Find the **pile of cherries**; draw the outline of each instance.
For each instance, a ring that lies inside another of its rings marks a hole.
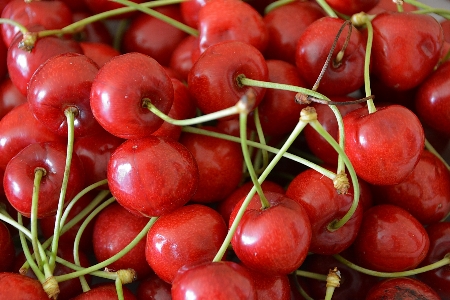
[[[316,0],[156,0],[151,2],[120,0],[1,0],[0,77],[0,174],[3,178],[0,201],[0,299],[9,299],[371,299],[450,299],[450,168],[447,161],[450,145],[450,10],[437,9],[414,0]]]

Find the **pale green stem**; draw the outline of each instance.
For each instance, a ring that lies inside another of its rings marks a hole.
[[[273,2],[266,6],[264,12],[265,16],[266,15],[273,10],[277,8],[285,5],[297,1],[295,0],[279,0],[274,2]]]
[[[30,220],[31,228],[32,239],[31,239],[33,250],[36,256],[37,265],[42,269],[42,259],[39,253],[38,246],[38,224],[37,220],[38,208],[40,185],[42,178],[46,172],[43,168],[36,168],[35,171],[32,199],[31,212]]]
[[[334,286],[330,286],[332,287],[327,287],[326,290],[325,300],[332,300],[332,298],[335,288]]]
[[[266,145],[266,141],[261,124],[259,115],[259,111],[258,106],[254,111],[254,121],[259,141],[262,145]],[[263,164],[261,168],[256,173],[260,173],[267,167],[268,163],[268,153],[266,150],[262,149],[262,154]]]
[[[338,18],[337,14],[336,13],[329,5],[325,0],[316,0],[316,1],[327,14],[327,15],[331,17]]]
[[[334,105],[329,105],[330,108],[333,112],[335,116],[337,122],[338,128],[338,133],[339,137],[338,138],[340,147],[344,149],[345,142],[344,125],[342,116],[338,108]],[[337,174],[344,173],[345,171],[345,164],[342,157],[339,154],[338,159],[338,161]]]
[[[17,27],[22,34],[25,35],[28,31],[28,29],[26,27],[19,23],[13,20],[5,18],[0,18],[0,24],[8,24]]]
[[[118,298],[118,300],[124,300],[123,290],[122,283],[119,277],[118,276],[115,280],[115,285]]]
[[[105,279],[114,280],[117,278],[117,273],[115,272],[98,271],[94,271],[90,273],[90,275]],[[57,256],[56,258],[56,262],[67,267],[73,269],[71,270],[79,271],[84,269],[83,267],[79,266],[61,258]]]
[[[436,156],[445,166],[450,172],[450,167],[449,165],[443,158],[436,150],[426,138],[425,140],[425,148],[430,152]]]
[[[298,270],[294,273],[298,276],[314,279],[322,281],[326,281],[327,280],[327,276],[322,274],[319,274],[311,272],[300,270]]]
[[[365,58],[364,69],[364,73],[365,91],[366,97],[368,97],[372,95],[370,83],[370,67],[371,53],[373,41],[373,27],[369,18],[367,17],[365,20],[365,24],[367,28],[367,38]],[[376,108],[374,104],[372,99],[371,99],[367,101],[367,104],[369,112],[369,113],[373,113],[376,112]]]

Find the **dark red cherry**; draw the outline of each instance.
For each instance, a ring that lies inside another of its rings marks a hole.
[[[405,107],[398,105],[381,106],[375,113],[369,113],[367,108],[360,108],[349,113],[343,118],[345,135],[345,151],[359,177],[371,184],[382,185],[390,185],[402,182],[412,171],[419,159],[424,145],[424,134],[422,126],[416,115]]]
[[[274,59],[283,60],[295,65],[295,51],[298,40],[305,29],[314,21],[325,16],[324,11],[316,3],[308,1],[294,1],[272,10],[264,16],[263,20],[268,30],[269,41],[269,45],[264,52],[265,57],[268,59]]]
[[[348,26],[346,26],[340,36],[335,50],[330,63],[323,76],[318,87],[318,91],[328,95],[345,95],[358,89],[364,84],[364,64],[366,41],[362,34],[353,27],[348,45],[341,60],[337,63],[336,58],[338,53],[342,48],[348,32]],[[296,46],[295,59],[298,70],[300,74],[310,87],[314,85],[324,65],[332,45],[339,30],[345,21],[339,18],[323,17],[310,24],[301,35]]]
[[[182,207],[168,214],[161,216],[152,227],[147,234],[145,253],[147,261],[150,266],[161,279],[169,283],[173,281],[179,269],[186,265],[191,265],[206,261],[211,261],[219,250],[227,233],[227,227],[222,217],[213,209],[203,205],[195,204]]]
[[[383,204],[371,208],[365,212],[359,232],[354,244],[356,263],[366,268],[377,271],[388,272],[398,272],[413,269],[418,266],[425,257],[429,248],[430,241],[427,233],[422,225],[410,214],[405,210],[399,207],[387,204]]]
[[[385,84],[398,90],[405,90],[413,88],[420,84],[433,70],[438,62],[441,53],[441,49],[444,41],[442,28],[437,20],[430,15],[412,13],[387,12],[377,15],[372,22],[374,32],[373,36],[372,57],[371,64],[373,73]]]
[[[55,56],[48,60],[38,68],[29,81],[27,97],[30,109],[38,120],[40,121],[51,130],[62,136],[67,136],[68,132],[68,124],[65,112],[70,110],[74,115],[74,133],[75,137],[90,134],[95,132],[99,132],[101,128],[94,117],[90,107],[90,92],[93,81],[98,72],[98,67],[94,61],[84,55],[75,53],[68,53]]]
[[[180,3],[180,7],[182,16],[185,23],[189,26],[194,28],[198,28],[198,15],[201,8],[205,5],[208,0],[191,0],[189,1],[184,1]]]
[[[196,191],[198,184],[198,168],[192,155],[183,145],[169,138],[150,136],[150,137],[134,140],[128,140],[118,147],[111,156],[108,166],[107,173],[108,184],[112,194],[120,204],[133,213],[150,217],[157,216],[173,211],[187,203]]]
[[[171,285],[161,279],[160,279],[156,274],[152,273],[144,279],[140,280],[136,292],[136,296],[138,300],[171,300]]]
[[[80,42],[81,47],[84,55],[85,55],[94,61],[100,68],[107,62],[114,57],[120,55],[120,52],[115,49],[111,46],[107,44],[102,43],[90,42]]]
[[[247,269],[231,261],[223,261],[221,262],[207,262],[187,268],[185,270],[178,273],[173,282],[172,289],[172,300],[178,300],[199,299],[208,299],[227,300],[231,299],[240,300],[256,300],[257,296],[252,277]]]
[[[10,111],[15,107],[26,102],[27,100],[25,96],[21,94],[9,78],[5,78],[0,85],[0,120]]]
[[[13,241],[8,228],[4,222],[0,220],[0,253],[3,253],[0,257],[0,272],[6,272],[13,271],[12,269],[15,259],[15,249]]]
[[[270,275],[249,269],[250,274],[253,278],[258,300],[291,300],[289,279],[287,275]]]
[[[184,81],[187,81],[188,76],[189,72],[199,55],[198,37],[190,35],[182,40],[174,49],[169,63],[170,68],[176,71],[182,77]],[[185,3],[194,2],[192,1],[186,1]]]
[[[204,52],[208,47],[224,41],[240,41],[251,45],[263,53],[268,43],[268,35],[267,30],[260,14],[255,9],[245,2],[237,0],[210,0],[200,9],[198,17],[199,40],[200,52]]]
[[[147,14],[141,14],[132,19],[129,26],[124,34],[122,41],[122,48],[124,52],[139,52],[150,56],[160,63],[162,65],[168,66],[169,64],[172,53],[175,48],[187,35],[185,32],[164,21]],[[167,5],[154,9],[158,12],[181,23],[182,19],[179,5]]]
[[[227,41],[209,47],[200,57],[191,69],[188,76],[188,87],[199,109],[206,114],[214,112],[234,106],[247,92],[251,88],[255,93],[255,108],[261,101],[265,92],[264,88],[241,86],[238,81],[240,75],[252,79],[266,81],[268,80],[268,68],[263,56],[257,49],[250,45],[242,42],[234,41]]]
[[[365,300],[397,299],[416,299],[439,300],[441,299],[437,293],[430,287],[424,283],[414,278],[401,277],[399,278],[392,278],[384,280],[379,283],[375,286],[370,289]]]
[[[18,273],[0,272],[0,299],[17,299],[40,300],[48,300],[49,297],[42,287],[41,283],[37,280],[21,275]]]
[[[168,113],[173,102],[173,86],[169,76],[158,62],[149,56],[137,52],[133,52],[114,57],[103,66],[98,73],[92,85],[90,101],[92,111],[94,116],[103,128],[112,134],[125,139],[146,137],[150,135],[162,125],[163,120],[143,106],[143,99],[150,99],[151,103],[164,113]]]
[[[364,0],[360,1],[352,0],[339,1],[335,0],[327,0],[326,2],[336,11],[345,15],[351,16],[354,14],[361,12],[367,12],[372,9],[378,4],[380,0]]]
[[[116,287],[114,283],[106,282],[108,283],[104,283],[92,286],[90,290],[81,294],[75,297],[70,300],[96,300],[100,299],[105,300],[114,300],[118,299]],[[122,286],[123,292],[124,300],[136,300],[136,298],[129,288]]]

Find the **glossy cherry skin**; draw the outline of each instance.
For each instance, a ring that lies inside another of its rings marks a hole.
[[[152,227],[147,234],[145,253],[147,261],[150,266],[161,279],[171,284],[179,270],[185,265],[191,265],[206,261],[211,261],[219,250],[227,233],[227,227],[222,217],[213,209],[203,205],[197,204],[192,204],[180,208],[168,214],[161,216]]]
[[[331,59],[330,63],[323,76],[317,90],[329,96],[334,95],[345,95],[359,89],[364,83],[363,73],[366,41],[362,34],[353,27],[352,33],[347,47],[339,64],[334,63],[337,54],[342,48],[348,32],[348,26],[346,26],[339,38],[337,45]],[[297,68],[299,72],[308,85],[312,87],[316,81],[322,69],[337,34],[344,22],[342,19],[327,17],[323,17],[310,24],[301,35],[296,45],[295,58]]]
[[[422,225],[410,214],[405,210],[399,207],[388,204],[383,204],[371,208],[365,212],[359,232],[354,244],[356,263],[366,268],[377,271],[388,272],[398,272],[415,268],[425,257],[429,248],[430,241],[427,233]]]
[[[10,161],[6,167],[3,179],[3,185],[5,190],[5,194],[11,204],[17,211],[30,218],[31,212],[31,202],[33,191],[33,185],[36,168],[43,168],[46,173],[42,178],[40,185],[39,198],[37,214],[37,218],[47,217],[56,214],[57,206],[62,183],[66,157],[66,150],[67,146],[63,143],[57,142],[51,142],[47,143],[38,143],[32,144],[23,149]],[[67,204],[84,186],[83,169],[77,156],[74,153],[71,164],[66,194]]]
[[[420,84],[433,70],[439,59],[441,52],[441,48],[444,41],[442,28],[436,19],[429,15],[423,15],[411,13],[385,12],[374,18],[372,22],[374,32],[373,36],[372,57],[372,71],[378,78],[388,86],[400,90],[405,90],[413,88]],[[401,58],[398,56],[401,52]]]
[[[258,300],[291,300],[289,279],[287,275],[269,275],[256,271],[249,269],[250,274],[253,278]]]
[[[150,136],[142,139],[126,141],[112,154],[108,165],[107,176],[109,187],[113,195],[121,205],[130,211],[138,215],[143,215],[148,217],[157,216],[170,212],[186,204],[191,198],[197,189],[199,177],[197,165],[191,153],[180,143],[168,138]]]
[[[194,28],[198,28],[198,15],[201,8],[205,5],[208,0],[191,0],[189,1],[184,1],[180,3],[180,8],[183,19],[185,23],[189,26]]]
[[[211,46],[224,41],[240,41],[251,45],[263,53],[268,43],[268,35],[267,30],[260,14],[252,7],[247,3],[237,0],[209,0],[200,10],[198,15],[199,33],[199,45],[201,53]]]
[[[387,11],[397,12],[398,10],[397,6],[396,4],[389,0],[379,0],[378,4],[372,9],[367,13],[370,14],[375,15]],[[407,12],[417,10],[417,7],[413,6],[412,4],[404,2],[402,5],[403,9],[403,11]]]
[[[234,142],[203,135],[192,133],[183,133],[180,139],[180,143],[184,145],[192,154],[196,160],[199,171],[199,184],[196,192],[193,196],[191,200],[195,202],[207,203],[216,202],[224,199],[233,192],[240,182],[242,178],[242,171],[243,159],[242,150],[240,144]],[[215,127],[205,126],[203,129],[214,132],[223,133]]]
[[[330,255],[339,253],[349,247],[355,239],[358,233],[363,214],[362,207],[358,205],[358,207],[353,215],[347,223],[338,230],[332,231],[328,229],[330,223],[343,217],[347,212],[353,202],[353,189],[351,188],[347,194],[339,194],[333,184],[332,180],[324,176],[311,168],[302,172],[291,181],[286,192],[286,196],[294,200],[301,205],[307,213],[311,224],[312,236],[311,243],[309,251],[320,254]]]
[[[444,134],[450,137],[450,109],[448,104],[450,100],[450,92],[449,83],[450,81],[448,75],[450,71],[450,62],[445,62],[421,84],[415,98],[415,107],[418,115],[422,122],[423,122],[435,130]]]
[[[92,59],[100,68],[107,62],[114,57],[120,55],[120,52],[115,49],[111,46],[107,44],[102,43],[90,42],[80,42],[79,46],[80,45],[83,51],[83,54]]]
[[[90,92],[93,81],[98,72],[98,67],[94,61],[84,55],[75,53],[67,53],[55,56],[48,60],[38,68],[29,81],[27,97],[30,109],[38,120],[40,121],[51,130],[63,136],[67,136],[68,132],[68,124],[65,110],[74,109],[74,134],[76,137],[97,132],[102,129],[95,119],[90,108]]]
[[[282,194],[270,192],[266,192],[265,195],[271,206],[265,209],[261,209],[261,204],[258,194],[253,197],[250,204],[244,213],[231,242],[233,249],[238,257],[247,267],[266,274],[279,275],[287,274],[297,269],[303,262],[306,257],[311,241],[311,226],[306,212],[300,204]],[[242,202],[236,205],[230,218],[230,225],[234,220],[236,215],[241,206]]]
[[[402,182],[411,173],[418,161],[424,145],[424,132],[421,123],[415,114],[403,106],[397,105],[390,105],[378,108],[376,112],[369,114],[367,108],[361,108],[353,111],[343,117],[345,140],[344,149],[356,172],[359,177],[371,184],[382,185],[390,185]]]
[[[345,15],[351,16],[354,14],[361,12],[367,12],[373,8],[378,4],[380,0],[365,0],[361,1],[349,0],[344,1],[330,0],[325,1],[336,11],[337,11]]]
[[[27,92],[28,83],[34,73],[40,65],[50,58],[57,55],[70,52],[77,53],[82,53],[82,49],[76,41],[64,39],[53,36],[44,37],[37,39],[33,48],[31,51],[22,50],[17,46],[22,39],[22,35],[18,34],[13,40],[9,49],[8,48],[7,61],[8,72],[12,81],[22,94],[26,96]]]
[[[295,65],[295,51],[298,40],[305,29],[313,22],[325,16],[324,11],[316,3],[312,2],[295,1],[276,8],[272,10],[264,16],[263,20],[268,30],[269,42],[270,47],[267,47],[263,55],[268,59],[274,59],[283,60]]]
[[[90,185],[107,178],[107,166],[111,155],[115,150],[119,146],[125,141],[105,131],[102,131],[98,133],[78,138],[75,141],[73,150],[80,159],[85,171],[85,178],[86,186]],[[99,188],[107,188],[107,186],[102,186]]]
[[[0,272],[0,299],[17,299],[40,300],[47,300],[50,298],[43,289],[41,284],[38,280],[30,278],[26,276],[21,275],[18,273]]]
[[[143,106],[143,99],[148,98],[158,109],[167,114],[173,102],[174,93],[171,81],[161,65],[155,59],[143,54],[134,52],[117,56],[108,61],[99,71],[92,85],[90,101],[92,111],[94,116],[103,128],[112,134],[127,139],[145,137],[157,130],[164,121]]]
[[[28,101],[25,96],[21,94],[9,78],[5,78],[0,85],[0,120],[10,111],[15,107]]]
[[[424,150],[421,155],[418,163],[410,175],[402,182],[396,185],[382,186],[374,186],[376,196],[375,198],[378,203],[383,203],[396,205],[403,208],[409,212],[420,222],[424,225],[432,224],[441,220],[450,212],[450,173],[442,162],[433,154]]]
[[[0,257],[0,272],[7,272],[12,271],[12,267],[14,263],[15,259],[15,250],[13,242],[8,228],[2,220],[0,223],[0,253],[3,253]]]
[[[169,64],[173,49],[188,35],[185,32],[177,28],[166,22],[152,16],[145,14],[141,14],[132,19],[132,20],[122,39],[122,50],[125,52],[139,52],[150,56],[160,63],[162,65],[168,66]],[[157,8],[154,10],[177,21],[182,22],[182,18],[179,5],[170,5]]]
[[[197,299],[208,299],[227,300],[231,299],[242,300],[256,300],[257,296],[252,277],[247,269],[231,261],[223,261],[219,262],[207,262],[187,268],[186,270],[178,273],[173,282],[172,289],[172,300],[186,300],[194,298]]]
[[[160,279],[156,274],[152,273],[144,279],[140,281],[136,291],[136,295],[138,300],[171,300],[171,285],[161,279]]]
[[[175,48],[172,53],[169,64],[169,67],[177,72],[182,77],[183,81],[187,81],[188,76],[189,72],[196,60],[200,56],[198,43],[199,43],[198,37],[190,35],[181,40]],[[188,3],[193,1],[186,1],[182,3]]]
[[[31,25],[41,25],[46,29],[59,29],[69,25],[72,23],[72,13],[69,7],[63,1],[33,1],[27,2],[19,0],[11,0],[3,10],[1,16],[3,18],[14,20],[27,28]],[[2,36],[5,44],[9,46],[16,35],[19,31],[18,27],[8,24],[2,24]]]
[[[188,74],[188,86],[191,93],[197,106],[202,112],[206,114],[218,111],[233,106],[251,89],[255,92],[255,107],[260,103],[265,93],[265,89],[256,87],[239,86],[238,81],[238,76],[243,75],[251,79],[266,81],[268,80],[268,68],[263,56],[257,49],[250,45],[242,42],[234,41],[226,41],[210,47],[201,55]]]
[[[124,7],[123,5],[118,3],[106,0],[84,0],[85,3],[93,14],[96,14],[115,9],[122,7]],[[133,15],[129,13],[127,14],[120,14],[122,15],[115,17],[118,18],[127,18]],[[140,0],[133,0],[132,2],[138,3],[142,3],[144,1]]]
[[[7,64],[6,60],[7,54],[8,49],[4,42],[0,38],[0,78],[5,78],[7,74]]]
[[[119,252],[129,244],[148,223],[149,219],[145,217],[139,217],[129,212],[117,203],[113,203],[99,213],[94,223],[92,239],[94,254],[98,261],[103,261],[111,257]],[[145,241],[143,238],[139,243],[124,256],[107,266],[114,270],[128,269],[131,268],[136,272],[138,278],[143,278],[149,274],[151,270],[145,259]]]
[[[27,146],[33,143],[38,142],[65,141],[62,137],[51,131],[34,117],[28,107],[28,103],[24,103],[11,110],[0,122],[0,168],[5,169],[10,159]]]
[[[394,299],[416,299],[439,300],[441,299],[437,293],[430,287],[424,283],[414,278],[401,277],[399,278],[393,278],[382,281],[368,291],[368,296],[364,299],[369,300]]]
[[[426,229],[430,239],[430,248],[424,260],[420,263],[419,267],[425,266],[431,264],[440,260],[450,252],[450,222],[439,222],[429,225]],[[417,278],[435,290],[443,300],[450,297],[450,287],[448,283],[450,280],[450,267],[448,265],[423,273],[417,274]]]
[[[70,300],[96,300],[100,299],[105,300],[114,300],[118,299],[116,288],[114,283],[108,283],[110,282],[92,286],[90,290],[81,294],[76,297]],[[124,300],[136,300],[136,298],[129,288],[122,286],[123,292]]]

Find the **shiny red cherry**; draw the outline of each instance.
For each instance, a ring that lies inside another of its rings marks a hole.
[[[172,53],[169,64],[169,67],[178,73],[182,77],[183,81],[187,81],[188,76],[189,72],[193,65],[200,55],[199,51],[198,42],[198,37],[190,35],[184,38],[175,48]],[[188,3],[192,1],[187,1],[182,3]]]
[[[12,82],[9,78],[5,78],[0,85],[0,120],[10,111],[15,107],[26,102],[28,100],[19,91]]]
[[[93,60],[100,68],[107,62],[114,57],[120,55],[120,52],[115,49],[111,46],[107,44],[102,43],[90,42],[80,42],[80,47],[82,48],[83,54]]]
[[[351,16],[354,14],[361,12],[367,12],[372,9],[378,4],[380,0],[364,0],[360,1],[350,0],[341,1],[333,0],[327,0],[326,2],[336,11],[345,15]]]
[[[439,300],[441,299],[437,293],[430,287],[424,283],[414,278],[401,277],[399,278],[392,278],[382,281],[378,284],[370,289],[366,298],[366,300],[393,299],[416,299]]]
[[[41,300],[48,300],[49,297],[42,287],[41,283],[37,280],[21,275],[17,273],[1,272],[0,275],[0,299],[18,299]]]
[[[75,297],[70,300],[96,300],[100,299],[105,300],[114,300],[118,299],[116,287],[114,283],[110,283],[106,283],[95,285],[88,291],[81,294]],[[136,300],[136,298],[129,288],[122,286],[123,292],[124,300]]]

